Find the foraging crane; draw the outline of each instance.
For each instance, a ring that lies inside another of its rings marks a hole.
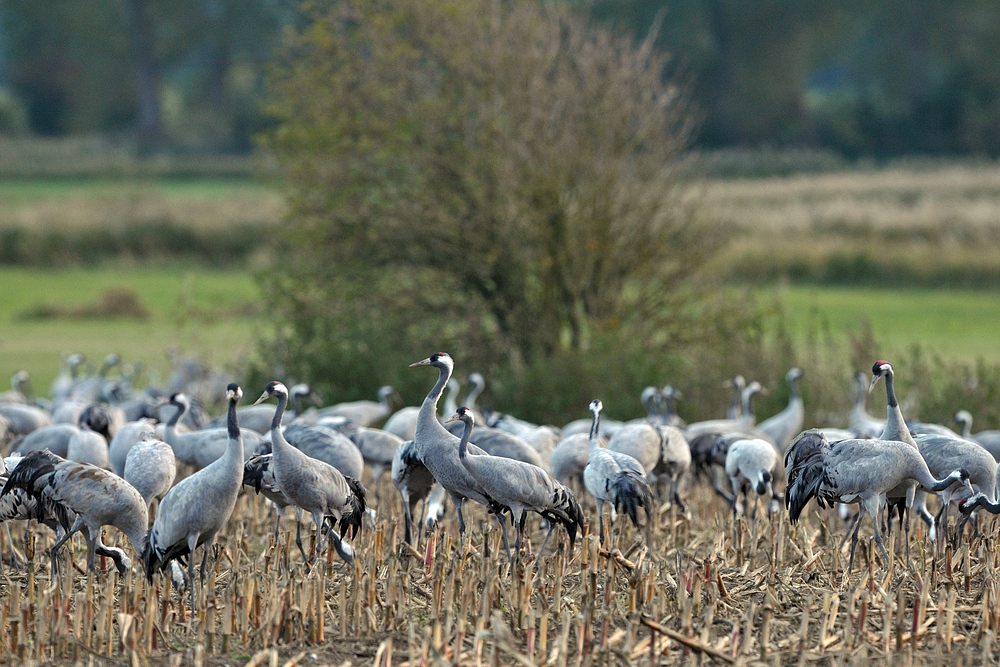
[[[311,457],[289,444],[282,432],[282,417],[288,401],[288,390],[281,382],[271,381],[256,402],[258,404],[273,397],[278,400],[271,426],[272,458],[273,473],[277,487],[292,504],[311,514],[318,534],[314,559],[318,557],[326,540],[332,537],[335,549],[346,562],[353,563],[353,549],[342,541],[342,536],[354,536],[360,531],[366,507],[366,490],[356,478],[346,476],[329,464]],[[339,523],[340,535],[334,530]],[[331,525],[326,528],[328,519]]]
[[[393,408],[390,399],[398,393],[392,386],[382,386],[378,391],[378,401],[362,400],[341,403],[321,409],[317,412],[321,418],[330,417],[343,417],[357,426],[370,426],[376,423],[383,421],[392,414]]]
[[[686,513],[686,505],[680,497],[679,489],[681,479],[691,465],[691,450],[686,439],[681,431],[675,427],[644,422],[626,423],[612,435],[607,444],[607,450],[628,455],[637,460],[643,467],[647,480],[658,484],[664,479],[669,479],[669,497]],[[657,405],[659,392],[656,388],[652,388],[655,393],[648,397],[644,396],[650,405]]]
[[[951,500],[960,500],[974,493],[982,493],[990,500],[996,500],[996,477],[998,469],[997,462],[987,450],[977,443],[960,437],[943,434],[930,433],[915,435],[914,440],[932,475],[943,476],[959,467],[968,471],[970,491],[966,494],[964,488],[949,488],[941,492],[941,507],[935,519],[936,526],[947,526],[947,511]],[[925,504],[925,494],[918,490],[915,502]]]
[[[112,470],[120,476],[124,476],[125,465],[129,451],[137,443],[145,439],[158,439],[157,432],[153,422],[145,417],[138,420],[127,423],[119,429],[108,445],[108,455]]]
[[[962,424],[962,437],[969,439],[981,445],[993,456],[995,460],[1000,461],[1000,430],[993,430],[981,431],[975,434],[971,434],[971,429],[973,421],[972,415],[967,410],[959,410],[953,419],[958,423]]]
[[[208,429],[181,433],[176,430],[178,422],[190,408],[192,402],[184,393],[176,392],[169,397],[169,403],[176,408],[176,412],[165,425],[163,440],[173,448],[176,459],[182,463],[192,465],[198,470],[205,468],[225,454],[229,449],[230,436],[227,429]],[[263,441],[263,437],[254,431],[240,428],[244,452],[254,452]]]
[[[229,403],[227,431],[228,437],[227,448],[223,455],[210,464],[182,480],[168,491],[161,501],[143,553],[144,568],[150,583],[155,572],[166,568],[174,560],[188,556],[188,574],[192,613],[195,608],[194,573],[194,552],[200,546],[204,546],[200,574],[203,582],[205,577],[208,554],[218,532],[226,525],[234,510],[243,478],[244,445],[236,414],[236,406],[243,393],[237,384],[229,383],[226,395]]]
[[[9,403],[0,405],[0,415],[8,421],[8,434],[14,437],[25,436],[40,428],[52,424],[52,419],[48,412],[36,406]]]
[[[60,423],[43,426],[27,434],[19,443],[15,451],[19,454],[25,456],[34,451],[48,450],[61,458],[65,458],[68,452],[68,445],[71,438],[80,430],[75,424],[64,424]]]
[[[71,527],[77,515],[71,510],[45,496],[37,498],[22,488],[13,488],[7,494],[0,496],[0,522],[4,523],[3,527],[8,539],[8,545],[10,549],[11,563],[15,565],[19,562],[11,540],[8,522],[34,519],[39,523],[45,525],[54,531],[58,539]],[[24,458],[14,454],[0,461],[3,472],[0,476],[0,488],[7,483],[9,475]],[[56,572],[56,562],[52,560],[52,572]]]
[[[619,510],[627,514],[635,526],[638,526],[638,507],[642,507],[646,510],[648,519],[651,520],[650,508],[651,502],[650,492],[641,464],[631,457],[599,447],[600,415],[603,406],[600,400],[595,399],[589,406],[593,415],[590,436],[588,463],[584,471],[584,480],[587,490],[595,497],[599,521],[599,534],[602,545],[604,540],[603,506],[605,502],[611,504],[611,523],[615,522]]]
[[[156,437],[155,432],[143,431],[138,441],[128,450],[123,468],[123,476],[142,496],[148,509],[154,500],[161,500],[171,488],[176,476],[176,462],[172,448],[167,444]]]
[[[51,386],[50,393],[53,401],[58,403],[68,398],[79,375],[79,368],[86,360],[84,355],[80,354],[72,354],[61,359],[61,369],[59,374],[54,380]]]
[[[549,522],[548,531],[539,551],[539,560],[555,525],[560,522],[569,534],[571,551],[574,544],[577,530],[583,528],[584,520],[582,511],[573,493],[538,466],[512,459],[493,456],[470,456],[468,450],[469,440],[474,424],[474,415],[470,408],[460,407],[448,421],[460,421],[465,425],[459,446],[459,459],[468,471],[496,502],[509,509],[517,529],[515,553],[519,555],[527,511],[535,511]],[[505,516],[497,514],[502,530],[505,549],[510,561],[510,550],[507,536]]]
[[[661,391],[660,396],[663,402],[662,419],[664,424],[670,426],[686,431],[687,424],[677,413],[676,401],[683,399],[683,394],[671,385],[666,385]]]
[[[258,495],[262,494],[271,502],[275,509],[276,517],[274,532],[273,536],[276,544],[279,536],[281,520],[285,508],[293,504],[284,494],[278,486],[274,476],[273,453],[255,454],[245,461],[244,468],[243,485],[253,488]],[[296,543],[304,560],[308,560],[301,539],[302,510],[296,507]]]
[[[750,438],[737,440],[728,446],[725,461],[725,470],[730,480],[732,491],[731,504],[735,516],[743,512],[738,499],[741,490],[745,499],[749,500],[749,493],[752,489],[760,496],[766,493],[773,499],[778,498],[772,487],[774,471],[778,461],[777,452],[771,443],[760,439]],[[753,517],[756,517],[757,503],[755,499]]]
[[[451,433],[439,422],[436,414],[438,401],[453,372],[454,362],[448,353],[438,352],[423,360],[413,363],[409,367],[431,366],[439,370],[439,378],[423,401],[418,414],[414,440],[415,455],[452,498],[458,515],[460,536],[463,540],[466,526],[463,513],[463,504],[467,498],[482,504],[495,513],[503,509],[471,475],[459,459],[458,450],[459,439]],[[472,453],[476,454],[485,453],[477,447]]]
[[[436,483],[435,478],[419,459],[414,442],[410,440],[402,443],[397,449],[394,455],[391,466],[391,475],[393,484],[399,492],[403,503],[405,524],[404,531],[404,539],[409,544],[413,544],[412,537],[413,514],[418,502],[427,498]]]
[[[566,484],[572,479],[576,479],[583,486],[583,474],[589,459],[590,438],[589,434],[576,433],[562,439],[552,452],[550,459],[550,470],[554,478],[561,483]],[[599,440],[599,447],[605,448],[607,444],[607,439],[600,435]]]
[[[109,458],[108,440],[101,434],[91,429],[85,418],[81,418],[80,427],[77,432],[72,435],[67,444],[65,459],[86,463],[108,470],[111,469]]]
[[[799,381],[803,374],[801,369],[794,367],[786,373],[786,381],[789,387],[790,395],[787,407],[777,414],[757,424],[756,428],[769,436],[775,443],[780,451],[784,451],[794,437],[801,432],[804,419],[804,406],[799,387]]]
[[[894,489],[920,487],[932,492],[942,491],[958,481],[968,484],[969,474],[965,469],[955,470],[942,480],[933,477],[916,447],[908,443],[889,440],[858,439],[844,440],[831,444],[817,431],[805,431],[787,450],[784,459],[788,483],[785,494],[785,504],[789,511],[790,521],[794,524],[810,499],[815,497],[819,507],[832,507],[834,503],[860,504],[873,520],[875,539],[887,563],[888,555],[878,525],[877,513],[887,494]],[[860,515],[852,533],[850,568],[853,564],[860,519]],[[912,490],[906,498],[913,499]]]
[[[146,534],[148,517],[145,503],[137,490],[121,478],[101,468],[85,463],[69,461],[43,450],[26,455],[10,474],[0,496],[4,496],[16,488],[22,488],[40,504],[49,503],[61,506],[75,513],[76,517],[71,526],[51,548],[50,554],[54,564],[59,548],[77,532],[83,530],[88,546],[88,569],[95,570],[95,554],[112,558],[120,574],[131,568],[131,561],[121,548],[104,546],[101,537],[101,528],[106,525],[113,525],[126,535],[136,550],[140,553],[146,545]]]

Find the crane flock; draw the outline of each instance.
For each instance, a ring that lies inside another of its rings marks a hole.
[[[535,424],[477,403],[487,386],[482,374],[470,374],[471,390],[459,408],[454,359],[443,351],[410,365],[436,369],[437,378],[419,407],[398,407],[398,394],[389,386],[379,390],[378,399],[302,410],[302,399],[319,400],[308,385],[270,381],[253,406],[238,406],[244,391],[233,382],[226,387],[227,414],[210,423],[187,385],[177,380],[170,389],[138,392],[108,377],[120,360],[110,355],[96,374],[84,376],[82,355],[70,355],[47,403],[31,397],[29,374],[20,371],[12,380],[13,390],[0,395],[0,418],[8,454],[0,480],[0,522],[34,521],[55,531],[57,538],[50,552],[53,574],[58,568],[60,548],[79,531],[87,541],[90,570],[97,556],[108,556],[120,572],[131,570],[132,560],[123,548],[105,545],[101,531],[110,525],[127,538],[149,580],[169,567],[177,584],[190,587],[190,608],[195,608],[195,552],[200,547],[202,582],[213,543],[230,519],[241,493],[261,494],[277,513],[273,541],[279,540],[282,510],[293,507],[297,516],[295,540],[307,566],[316,563],[328,540],[346,564],[354,561],[353,539],[390,499],[370,497],[362,478],[375,485],[386,470],[402,501],[406,543],[418,547],[423,531],[433,529],[450,498],[464,544],[470,499],[498,522],[509,562],[522,559],[529,512],[540,515],[546,535],[534,559],[536,568],[557,523],[565,527],[571,552],[579,535],[595,531],[586,510],[596,506],[596,531],[602,545],[616,540],[618,514],[625,514],[634,528],[648,527],[667,503],[690,522],[686,493],[703,475],[727,502],[737,522],[757,519],[758,496],[768,496],[767,513],[778,513],[783,502],[794,525],[813,498],[820,509],[842,504],[860,507],[849,528],[851,569],[864,513],[871,518],[874,540],[886,564],[890,557],[882,534],[896,516],[908,537],[911,511],[926,521],[932,542],[947,528],[948,506],[955,502],[966,517],[979,511],[1000,512],[993,431],[971,435],[971,414],[958,412],[961,434],[939,425],[906,422],[895,394],[893,366],[881,360],[873,364],[871,378],[857,374],[857,396],[844,429],[803,429],[805,412],[798,367],[788,370],[789,403],[784,410],[758,423],[752,409],[752,397],[765,389],[736,375],[729,383],[734,399],[726,417],[688,424],[676,414],[681,393],[671,386],[645,388],[639,398],[648,415],[632,422],[604,419],[601,399],[589,403],[590,416],[562,427]],[[867,414],[867,395],[881,379],[885,382],[888,405],[885,421]],[[300,527],[308,513],[317,533],[311,555],[304,548]],[[940,494],[940,511],[932,516],[926,503],[930,494]],[[517,528],[512,551],[507,538],[507,521]],[[443,415],[438,406],[446,388],[450,391]],[[609,505],[610,525],[605,522],[604,504]],[[186,577],[177,563],[187,563]]]

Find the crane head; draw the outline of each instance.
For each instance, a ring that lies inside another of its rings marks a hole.
[[[456,413],[444,422],[448,423],[456,421],[461,421],[469,425],[474,425],[475,421],[473,412],[467,406],[462,406],[457,409]]]
[[[280,396],[288,397],[288,391],[284,384],[278,381],[269,382],[261,396],[255,401],[254,406],[273,397]]]
[[[439,367],[442,365],[449,364],[453,365],[453,362],[449,354],[445,352],[438,352],[425,359],[414,363],[409,366],[411,368],[422,366],[435,366]]]
[[[594,399],[589,406],[589,410],[595,415],[599,413],[603,410],[603,406],[602,402],[598,399]]]
[[[879,360],[874,363],[872,369],[872,379],[869,388],[869,393],[873,390],[878,381],[881,377],[890,375],[892,372],[892,367],[887,361]]]
[[[230,383],[227,387],[227,391],[226,396],[227,400],[233,402],[237,402],[243,397],[243,392],[239,385],[235,383]]]

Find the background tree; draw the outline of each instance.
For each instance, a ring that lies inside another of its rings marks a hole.
[[[562,356],[567,378],[580,379],[582,352],[645,360],[632,370],[646,372],[718,321],[704,314],[712,307],[696,277],[721,240],[695,220],[682,199],[688,185],[678,172],[689,129],[689,110],[679,90],[663,78],[666,59],[646,41],[638,45],[589,24],[562,5],[454,0],[362,1],[320,4],[307,28],[291,37],[272,79],[272,112],[280,123],[267,142],[283,169],[290,207],[287,257],[267,280],[273,306],[289,324],[275,351],[291,373],[338,380],[338,390],[368,392],[406,366],[402,360],[445,345],[481,369],[505,368],[524,378]]]

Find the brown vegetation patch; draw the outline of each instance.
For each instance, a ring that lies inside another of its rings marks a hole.
[[[144,320],[150,316],[150,312],[135,292],[128,288],[112,288],[104,291],[92,302],[72,306],[45,304],[39,304],[19,313],[21,319],[37,320],[46,319],[131,319]]]

